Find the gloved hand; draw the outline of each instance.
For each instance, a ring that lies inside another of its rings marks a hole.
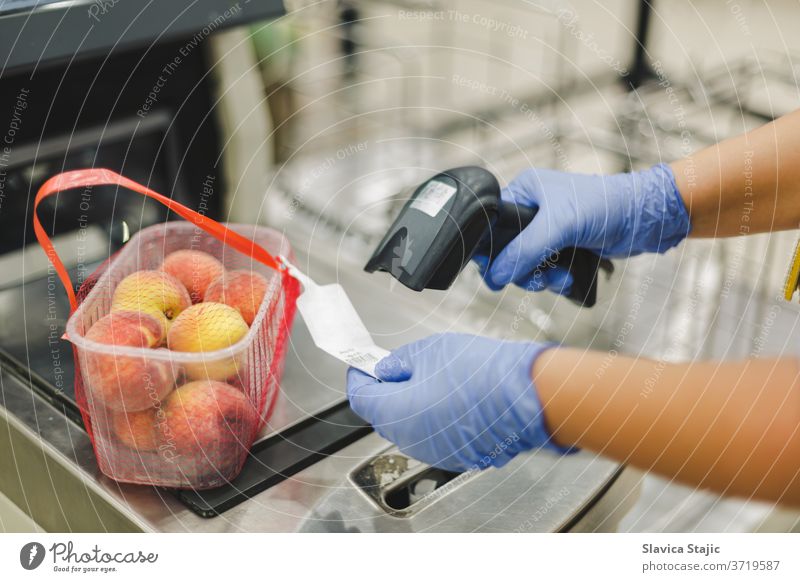
[[[461,334],[444,334],[434,336],[403,346],[379,362],[375,370],[382,383],[352,367],[348,372],[347,394],[353,410],[372,425],[381,436],[394,443],[405,453],[426,463],[451,471],[464,471],[474,468],[501,467],[522,451],[543,447],[562,452],[570,452],[552,442],[546,429],[539,399],[530,374],[535,360],[549,345],[503,341]]]
[[[521,205],[538,207],[538,212],[532,222],[489,265],[487,257],[475,257],[489,287],[497,290],[511,282],[533,291],[547,288],[566,295],[572,282],[571,277],[564,268],[552,266],[541,267],[554,252],[570,247],[589,249],[606,258],[633,256],[645,252],[663,252],[676,245],[688,235],[691,226],[688,213],[678,191],[671,168],[664,163],[644,171],[604,176],[565,173],[546,169],[530,169],[521,173],[502,192],[502,199]]]

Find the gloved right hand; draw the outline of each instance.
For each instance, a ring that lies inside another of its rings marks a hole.
[[[542,352],[552,346],[535,343],[504,341],[483,337],[452,333],[432,336],[401,347],[378,363],[374,371],[381,382],[353,368],[348,371],[347,393],[353,410],[372,425],[380,435],[398,445],[401,451],[423,462],[451,471],[502,467],[518,454],[531,449],[544,448],[563,454],[575,450],[559,446],[553,441],[546,426],[543,411],[531,374],[534,362]]]
[[[663,252],[681,242],[690,232],[689,215],[677,188],[671,168],[664,163],[643,171],[604,176],[567,173],[553,170],[532,168],[521,173],[502,192],[502,199],[520,205],[537,207],[538,211],[531,223],[489,264],[485,257],[475,257],[487,283],[492,289],[499,289],[512,282],[527,289],[536,291],[546,288],[565,294],[569,292],[571,274],[559,267],[541,267],[556,252],[569,247],[589,249],[606,258],[633,256],[645,252]]]

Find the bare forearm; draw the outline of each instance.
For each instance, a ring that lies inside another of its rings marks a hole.
[[[607,354],[567,349],[554,349],[546,352],[537,360],[533,374],[544,408],[547,423],[556,441],[563,445],[575,445],[696,486],[711,488],[719,492],[766,499],[800,506],[800,386],[797,362],[791,359],[749,360],[740,362],[676,364],[620,357],[613,358]]]
[[[792,229],[800,227],[800,109],[762,127],[737,137],[726,140],[671,165],[679,191],[689,212],[692,226],[691,237],[716,237]]]

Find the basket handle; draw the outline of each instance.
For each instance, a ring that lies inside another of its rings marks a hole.
[[[56,251],[48,235],[40,222],[37,212],[38,205],[44,199],[65,190],[102,185],[117,185],[154,199],[217,239],[270,268],[280,271],[279,263],[269,252],[253,241],[233,231],[222,224],[199,213],[149,188],[108,169],[93,168],[63,172],[51,177],[40,187],[34,200],[33,215],[33,227],[37,239],[57,273],[66,290],[70,304],[71,313],[77,309],[77,300],[68,272]]]

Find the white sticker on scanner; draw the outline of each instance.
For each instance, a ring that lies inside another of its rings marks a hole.
[[[374,377],[374,366],[390,352],[377,346],[374,342],[341,285],[333,284],[320,286],[292,265],[285,258],[279,257],[288,269],[290,274],[299,280],[303,286],[304,290],[297,300],[297,307],[315,343],[319,348],[340,360]]]
[[[432,217],[436,216],[452,197],[455,193],[457,189],[453,186],[444,182],[431,180],[415,198],[410,207],[421,211]]]

